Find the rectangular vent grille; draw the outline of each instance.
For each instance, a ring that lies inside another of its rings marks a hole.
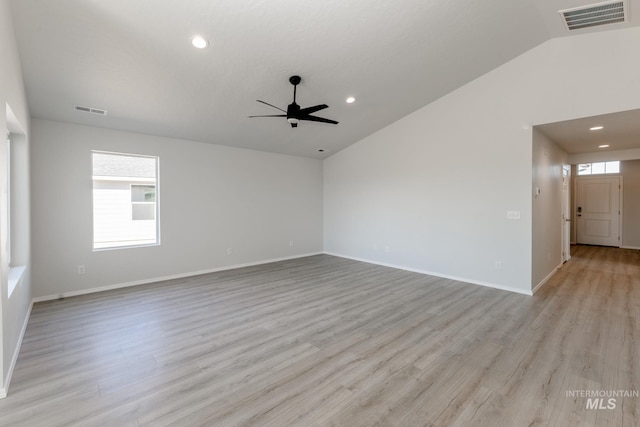
[[[624,1],[610,1],[586,6],[559,11],[568,30],[575,30],[616,23],[622,23],[627,21],[627,15]]]
[[[100,115],[106,115],[108,111],[101,109],[83,106],[76,105],[75,108],[78,111],[90,113]]]

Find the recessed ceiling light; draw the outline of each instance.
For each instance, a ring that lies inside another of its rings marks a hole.
[[[320,152],[324,152],[326,150],[322,149],[317,150]]]
[[[608,144],[601,144],[603,145],[599,145],[598,148],[608,148],[611,146]]]
[[[192,39],[192,45],[197,48],[200,49],[206,48],[209,44],[207,40],[200,36],[194,36]]]
[[[351,96],[346,99],[346,103],[350,104],[355,102],[356,98]]]
[[[591,127],[590,130],[593,131],[599,130],[603,129],[603,126],[594,126],[596,127]]]

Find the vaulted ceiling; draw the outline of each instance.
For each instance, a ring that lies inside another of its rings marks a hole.
[[[628,22],[568,32],[557,10],[590,4],[579,0],[347,0],[189,0],[173,1],[139,0],[11,0],[11,4],[30,110],[34,117],[294,155],[323,158],[346,147],[551,38],[638,25],[633,12]],[[247,118],[251,115],[282,113],[255,100],[260,99],[284,109],[292,100],[292,87],[287,79],[296,73],[302,77],[296,100],[302,107],[326,103],[329,108],[315,114],[341,122],[337,125],[303,121],[293,130],[283,118]],[[190,45],[193,35],[202,35],[210,44],[203,50]],[[107,110],[104,116],[75,110],[77,105]],[[639,0],[628,0],[626,8],[637,12]],[[349,95],[357,99],[350,105],[344,101]]]

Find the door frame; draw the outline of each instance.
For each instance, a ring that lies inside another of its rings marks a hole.
[[[571,254],[570,250],[571,246],[571,234],[573,222],[571,199],[572,193],[571,187],[572,175],[572,168],[570,164],[562,164],[562,173],[561,192],[562,196],[561,231],[561,245],[562,263],[564,263],[571,259]]]
[[[574,208],[572,211],[572,219],[574,219],[574,225],[576,244],[579,244],[578,239],[577,220],[575,208],[577,206],[578,182],[581,181],[593,180],[607,178],[619,178],[619,202],[618,206],[619,214],[618,235],[619,237],[617,246],[612,247],[622,247],[623,239],[623,178],[622,174],[598,174],[596,175],[588,175],[576,176],[574,184],[574,195],[573,199],[574,203]]]

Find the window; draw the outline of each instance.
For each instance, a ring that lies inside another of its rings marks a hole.
[[[94,227],[93,249],[101,249],[151,245],[159,244],[158,205],[158,157],[114,153],[92,152],[93,178],[93,213]]]
[[[620,173],[620,161],[610,161],[608,162],[601,162],[593,163],[579,164],[577,168],[577,174],[580,175],[605,174],[616,174]]]
[[[7,276],[7,294],[10,298],[15,291],[19,287],[29,259],[29,185],[29,178],[28,169],[21,166],[29,164],[26,136],[22,133],[9,132],[6,139],[6,148],[3,161],[6,168],[6,197],[5,202],[6,210],[2,210],[7,225],[6,234],[5,258],[9,268]]]
[[[7,133],[4,141],[0,139],[0,167],[6,175],[2,190],[3,203],[0,203],[0,214],[6,227],[5,234],[5,240],[6,246],[2,247],[3,259],[9,268],[6,276],[7,286],[7,297],[10,298],[17,294],[19,299],[25,297],[24,291],[16,292],[19,288],[30,258],[29,219],[29,155],[27,138],[25,133],[9,104],[5,102],[5,120]]]
[[[11,168],[12,161],[11,148],[11,134],[7,132],[6,141],[6,155],[7,189],[6,194],[7,214],[6,212],[8,226],[7,229],[6,245],[7,261],[10,268],[12,264],[12,246],[11,242],[12,226],[11,210],[12,200],[11,177],[12,173]],[[11,295],[12,289],[10,289],[9,295]]]

